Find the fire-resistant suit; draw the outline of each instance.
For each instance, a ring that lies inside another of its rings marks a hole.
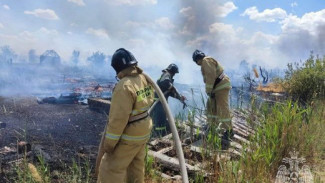
[[[154,123],[154,136],[164,136],[171,132],[168,122],[166,118],[166,114],[161,103],[162,102],[158,102],[154,108],[151,115],[152,118]],[[171,74],[167,70],[163,70],[163,74],[161,75],[160,79],[158,79],[157,83],[163,93],[164,93],[166,99],[167,101],[169,96],[170,96],[179,100],[184,103],[185,98],[181,95],[179,93],[176,89],[173,84],[174,80]]]
[[[142,73],[141,69],[135,66],[124,69],[116,75],[121,79],[118,84],[117,84],[113,93],[109,115],[109,122],[107,126],[104,144],[105,153],[101,161],[97,183],[121,183],[125,181],[135,183],[144,183],[144,167],[145,149],[146,143],[149,138],[152,127],[152,121],[147,112],[154,100],[154,95],[153,88],[147,81]]]
[[[229,105],[229,94],[231,87],[230,80],[228,76],[224,74],[224,70],[220,63],[211,57],[205,56],[204,58],[199,60],[198,62],[201,66],[201,70],[204,80],[206,92],[209,97],[207,103],[208,121],[220,127],[223,131],[227,130],[231,130],[231,119]]]

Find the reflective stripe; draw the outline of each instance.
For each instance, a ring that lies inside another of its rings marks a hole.
[[[132,114],[132,116],[136,115],[140,113],[142,113],[148,110],[149,108],[150,110],[150,105],[145,107],[144,107],[140,109],[134,109],[131,114]]]
[[[119,140],[120,139],[120,135],[113,134],[109,133],[106,133],[105,137],[109,139],[115,140]]]
[[[231,122],[233,120],[230,118],[226,118],[222,119],[219,119],[220,122]]]
[[[166,130],[166,127],[156,127],[155,130]]]
[[[125,140],[134,141],[139,141],[148,139],[150,136],[150,132],[149,134],[142,136],[131,136],[124,134],[121,136],[121,139]]]
[[[227,87],[231,87],[231,86],[230,82],[226,82],[228,83],[224,83],[224,84],[219,86],[214,89],[214,91],[217,91],[223,89]]]
[[[207,115],[208,118],[219,118],[217,116],[213,115]]]

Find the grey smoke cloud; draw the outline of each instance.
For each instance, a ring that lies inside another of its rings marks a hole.
[[[140,66],[148,70],[155,78],[159,77],[161,70],[173,62],[179,65],[181,73],[176,77],[185,84],[202,83],[202,77],[193,77],[193,73],[199,73],[201,69],[192,62],[192,53],[196,48],[201,49],[209,55],[214,57],[222,63],[227,68],[235,68],[241,60],[245,59],[251,64],[256,64],[269,67],[285,67],[286,62],[304,59],[311,49],[320,54],[324,54],[324,10],[313,12],[303,17],[291,16],[281,17],[283,21],[275,23],[282,27],[279,34],[268,34],[258,31],[245,34],[246,28],[224,23],[224,17],[235,11],[245,11],[230,1],[200,0],[165,1],[147,0],[137,1],[121,0],[108,1],[94,0],[92,1],[73,1],[77,2],[84,2],[86,6],[79,6],[66,0],[66,4],[49,1],[42,2],[43,6],[54,11],[60,19],[48,21],[29,15],[15,15],[15,18],[19,16],[26,16],[26,21],[21,21],[22,27],[28,27],[28,30],[22,30],[17,33],[4,33],[7,27],[12,27],[11,22],[0,20],[4,27],[0,29],[0,41],[9,45],[18,53],[27,55],[30,49],[35,49],[38,55],[49,49],[55,49],[63,59],[63,61],[70,61],[72,50],[80,50],[80,58],[83,63],[87,63],[86,58],[98,50],[110,56],[118,47],[124,47],[132,51],[139,61]],[[20,12],[37,9],[39,4],[32,2],[35,7],[30,8],[28,2],[21,2],[21,7],[27,7]],[[265,11],[261,9],[257,13]],[[241,16],[237,18],[246,18]]]

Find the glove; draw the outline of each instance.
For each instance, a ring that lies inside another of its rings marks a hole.
[[[184,103],[185,101],[186,100],[187,100],[185,96],[181,96],[180,99],[180,101]]]

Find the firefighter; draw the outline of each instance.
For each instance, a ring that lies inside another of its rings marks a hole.
[[[131,52],[123,48],[117,49],[112,57],[111,64],[115,70],[119,79],[120,79],[113,92],[107,128],[106,129],[104,144],[104,152],[99,168],[99,173],[97,183],[120,183],[125,182],[140,183],[144,183],[144,163],[146,142],[148,141],[152,127],[152,120],[147,111],[154,101],[154,95],[153,86],[149,84],[142,73],[143,71],[137,65],[137,61]]]
[[[170,96],[177,99],[183,103],[185,107],[186,106],[186,102],[185,104],[186,97],[180,94],[177,90],[174,85],[174,81],[173,77],[174,77],[176,73],[180,73],[177,65],[172,63],[165,69],[161,71],[163,72],[161,76],[157,81],[157,83],[160,88],[164,94],[164,95],[167,101],[169,96]],[[165,135],[170,133],[171,131],[169,126],[168,123],[165,112],[161,103],[162,102],[158,102],[154,108],[151,114],[154,124],[154,131],[153,136],[165,136]],[[156,97],[157,99],[157,94]]]
[[[224,150],[228,149],[230,145],[230,138],[232,138],[234,134],[233,134],[231,122],[231,116],[229,106],[229,94],[231,87],[230,79],[224,72],[224,70],[220,63],[211,57],[207,56],[200,50],[195,50],[192,57],[194,62],[198,65],[201,66],[201,70],[203,77],[205,85],[206,92],[208,96],[207,107],[207,111],[208,123],[215,126],[219,129],[222,134],[221,143],[221,148]]]

